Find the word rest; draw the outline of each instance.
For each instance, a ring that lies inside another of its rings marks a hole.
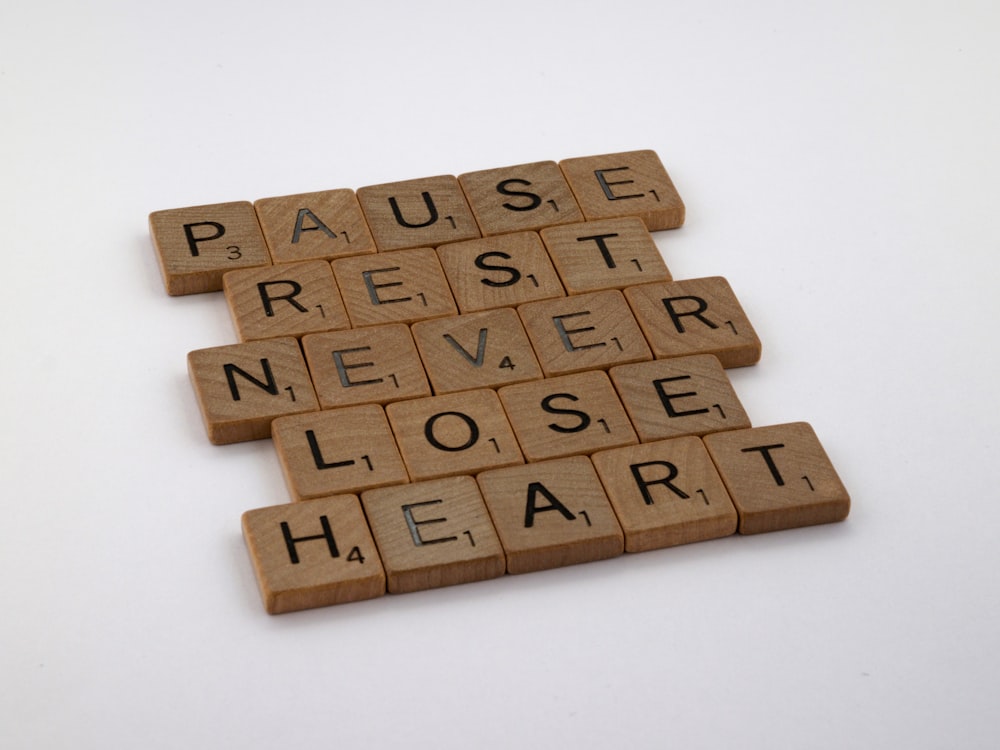
[[[681,226],[685,206],[655,152],[632,151],[377,185],[153,212],[149,226],[167,291],[173,295],[223,290],[240,343],[190,352],[189,371],[210,441],[218,444],[272,438],[293,502],[246,511],[241,523],[267,612],[279,613],[534,571],[726,536],[840,521],[849,513],[850,499],[812,428],[803,422],[753,428],[725,369],[759,361],[761,344],[734,291],[723,277],[673,280],[650,232]]]

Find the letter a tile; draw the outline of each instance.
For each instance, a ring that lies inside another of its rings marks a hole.
[[[841,521],[848,516],[851,499],[810,424],[800,422],[733,431],[714,433],[702,438],[724,481],[740,517],[739,530],[742,535]]]
[[[341,495],[297,503],[255,509],[244,513],[242,519],[243,535],[250,554],[266,611],[276,614],[373,598],[385,595],[386,579],[380,559],[358,499],[355,495]]]

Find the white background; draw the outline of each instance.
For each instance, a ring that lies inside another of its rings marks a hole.
[[[997,551],[1000,283],[1000,13],[994,0],[801,2],[296,2],[6,2],[0,13],[0,323],[4,351],[0,371],[0,748],[538,747],[995,748],[1000,740],[993,715],[1000,700],[1000,555]],[[166,296],[145,225],[152,210],[368,184],[647,147],[658,151],[689,209],[685,227],[655,236],[674,278],[726,275],[765,344],[761,364],[730,373],[753,423],[812,422],[853,498],[852,514],[843,524],[709,542],[528,575],[275,617],[264,614],[239,529],[241,512],[288,497],[270,441],[216,448],[207,442],[186,373],[187,351],[236,341],[222,295]]]

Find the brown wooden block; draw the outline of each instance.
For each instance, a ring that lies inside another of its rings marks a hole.
[[[609,374],[641,441],[646,442],[689,435],[699,436],[712,432],[751,427],[750,421],[720,362],[714,355],[695,355],[612,367]]]
[[[654,231],[681,227],[685,218],[685,207],[660,159],[653,150],[641,150],[629,152],[565,159],[559,164],[587,220],[635,216],[641,218],[650,231]]]
[[[841,521],[847,517],[850,507],[850,498],[811,426],[801,422],[710,434],[702,438],[723,479],[740,517],[739,530],[742,535]]]
[[[440,246],[437,250],[442,266],[454,293],[459,308],[463,313],[502,307],[513,307],[526,302],[565,296],[565,291],[538,234],[534,232],[521,232],[497,237],[491,237]]]
[[[409,475],[413,481],[470,473],[486,469],[523,463],[523,456],[495,391],[483,389],[392,403],[386,407],[387,415]]]
[[[376,253],[376,247],[354,191],[349,189],[337,189],[324,191],[259,199],[253,205],[275,264],[309,260],[331,260],[341,257]]]
[[[334,494],[351,493],[378,487],[406,483],[409,479],[382,407],[371,404],[279,418],[272,423],[272,437],[290,493],[294,501]]]
[[[538,461],[578,454],[588,454],[604,449],[636,444],[638,438],[606,373],[602,371],[590,371],[499,388],[499,396],[527,461]]]
[[[457,179],[451,174],[426,178],[362,187],[356,193],[379,251],[398,250],[423,246],[432,246],[479,237],[480,231]]]
[[[607,289],[618,289],[639,284],[671,280],[671,276],[655,242],[641,219],[633,217],[580,223],[544,229],[540,234],[566,290],[571,294]]]
[[[760,360],[761,343],[727,280],[719,276],[678,281],[641,285],[625,289],[624,294],[656,357],[661,358],[700,354],[714,354],[726,368],[751,365]]]
[[[419,322],[412,325],[411,330],[427,373],[435,393],[440,394],[479,388],[493,388],[524,381],[541,379],[543,374],[516,311],[511,307]]]
[[[409,328],[404,324],[389,324],[364,328],[307,335],[302,340],[302,346],[321,406],[325,409],[362,404],[384,404],[394,401],[431,395],[431,389]]]
[[[615,365],[652,359],[652,353],[622,293],[616,289],[524,304],[517,309],[544,373],[548,377],[594,369],[606,369]]]
[[[483,236],[538,229],[547,226],[584,220],[583,216],[559,167],[553,160],[466,173],[458,177]]]
[[[210,441],[214,444],[226,444],[270,437],[271,421],[280,416],[316,411],[319,406],[297,339],[284,338],[215,347],[193,351],[188,354],[188,368]]]
[[[410,323],[420,320],[458,313],[448,284],[435,252],[430,248],[415,248],[395,252],[338,259],[332,262],[333,271],[353,327],[359,327],[392,323]]]
[[[475,481],[471,476],[458,476],[399,486],[371,490],[362,494],[361,499],[386,571],[389,593],[404,593],[495,578],[505,574],[505,556]]]
[[[350,323],[334,279],[330,264],[324,261],[308,261],[227,272],[223,279],[224,291],[238,337],[243,341],[292,336],[299,337],[307,333],[350,328]]]
[[[386,580],[383,568],[358,498],[354,495],[342,495],[246,511],[242,517],[243,532],[267,613],[276,614],[379,597],[386,593]]]
[[[149,227],[167,292],[173,296],[222,290],[223,274],[234,269],[271,265],[271,260],[251,202],[244,201],[156,211],[149,215]]]
[[[593,466],[586,456],[576,456],[567,458],[484,472],[477,475],[482,494],[506,554],[508,573],[517,574],[611,558],[622,554],[624,549],[623,533]]]
[[[738,516],[724,485],[701,440],[696,437],[682,437],[596,453],[591,457],[624,532],[626,552],[639,552],[702,541],[734,534],[737,528]]]

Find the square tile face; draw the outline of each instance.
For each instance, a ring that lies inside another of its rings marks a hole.
[[[317,411],[319,406],[298,342],[293,337],[195,350],[188,354],[188,369],[210,440],[214,444],[226,444],[270,437],[271,421],[279,416]]]
[[[375,253],[376,247],[353,189],[336,189],[324,191],[259,199],[253,204],[274,263],[286,263],[307,260],[332,260],[339,257]]]
[[[357,197],[380,252],[425,246],[432,246],[479,237],[480,231],[457,179],[449,174],[433,177],[362,187],[357,192]]]
[[[582,455],[563,459],[483,472],[476,477],[507,556],[507,573],[517,574],[610,558],[622,554],[624,548],[623,533],[590,460]]]
[[[609,374],[641,441],[646,442],[689,435],[699,436],[712,432],[751,427],[750,421],[719,360],[712,355],[695,355],[619,366],[611,369]]]
[[[588,454],[604,449],[636,444],[638,438],[606,373],[598,370],[504,387],[498,393],[527,461],[537,461],[579,454]]]
[[[639,552],[702,541],[734,534],[737,528],[738,516],[724,485],[701,440],[695,437],[684,437],[596,453],[591,457],[625,534],[625,549],[629,552]]]
[[[483,236],[538,229],[542,227],[584,220],[583,216],[561,171],[553,160],[467,173],[458,177]]]
[[[661,358],[700,354],[714,354],[726,368],[751,365],[760,360],[761,343],[727,280],[721,277],[707,277],[631,287],[623,292],[655,356]]]
[[[295,501],[334,494],[353,493],[383,486],[406,483],[409,479],[382,407],[372,404],[283,417],[272,422],[272,437],[291,496]]]
[[[685,216],[685,207],[661,161],[654,151],[642,150],[629,152],[565,159],[559,164],[587,220],[633,216],[640,217],[651,232],[682,226]]]
[[[302,346],[320,404],[325,409],[361,404],[384,404],[394,401],[431,395],[431,389],[408,326],[400,323],[381,326],[307,335],[302,340]]]
[[[242,518],[243,535],[250,554],[266,611],[276,614],[373,598],[385,594],[386,580],[382,565],[359,501],[355,495],[343,495],[246,511]]]
[[[150,232],[167,292],[173,296],[222,290],[223,274],[234,269],[271,265],[271,259],[252,204],[244,201],[156,211],[149,215]]]
[[[523,456],[495,391],[482,389],[394,403],[386,406],[386,413],[411,479],[415,481],[460,474],[471,474],[481,470],[523,463]]]
[[[427,373],[436,394],[483,388],[494,388],[514,383],[541,379],[543,374],[516,311],[509,308],[501,309],[418,322],[412,325],[411,330]]]
[[[576,294],[605,289],[621,289],[628,286],[671,280],[671,275],[652,236],[640,219],[635,217],[622,218],[580,223],[543,229],[540,234],[566,290],[571,294]]]
[[[224,291],[239,339],[245,341],[290,336],[298,337],[311,332],[347,329],[350,324],[329,264],[323,261],[310,261],[227,272],[223,279]]]
[[[740,517],[739,530],[742,534],[759,533],[804,526],[841,521],[847,517],[850,507],[849,496],[811,426],[803,422],[709,434],[703,440],[724,481]]]
[[[525,304],[517,308],[543,371],[549,377],[595,369],[605,369],[615,365],[652,359],[652,353],[622,293],[615,289]]]
[[[565,296],[565,291],[538,234],[534,232],[522,232],[439,246],[436,250],[460,310],[464,313],[502,307],[513,307],[526,302]]]
[[[389,593],[403,593],[501,577],[505,570],[505,556],[475,481],[471,476],[460,476],[368,491],[362,494],[362,501],[385,568]]]
[[[448,284],[435,252],[429,248],[416,248],[396,252],[339,259],[332,262],[333,271],[352,324],[357,327],[394,323],[410,323],[420,320],[458,313]]]

